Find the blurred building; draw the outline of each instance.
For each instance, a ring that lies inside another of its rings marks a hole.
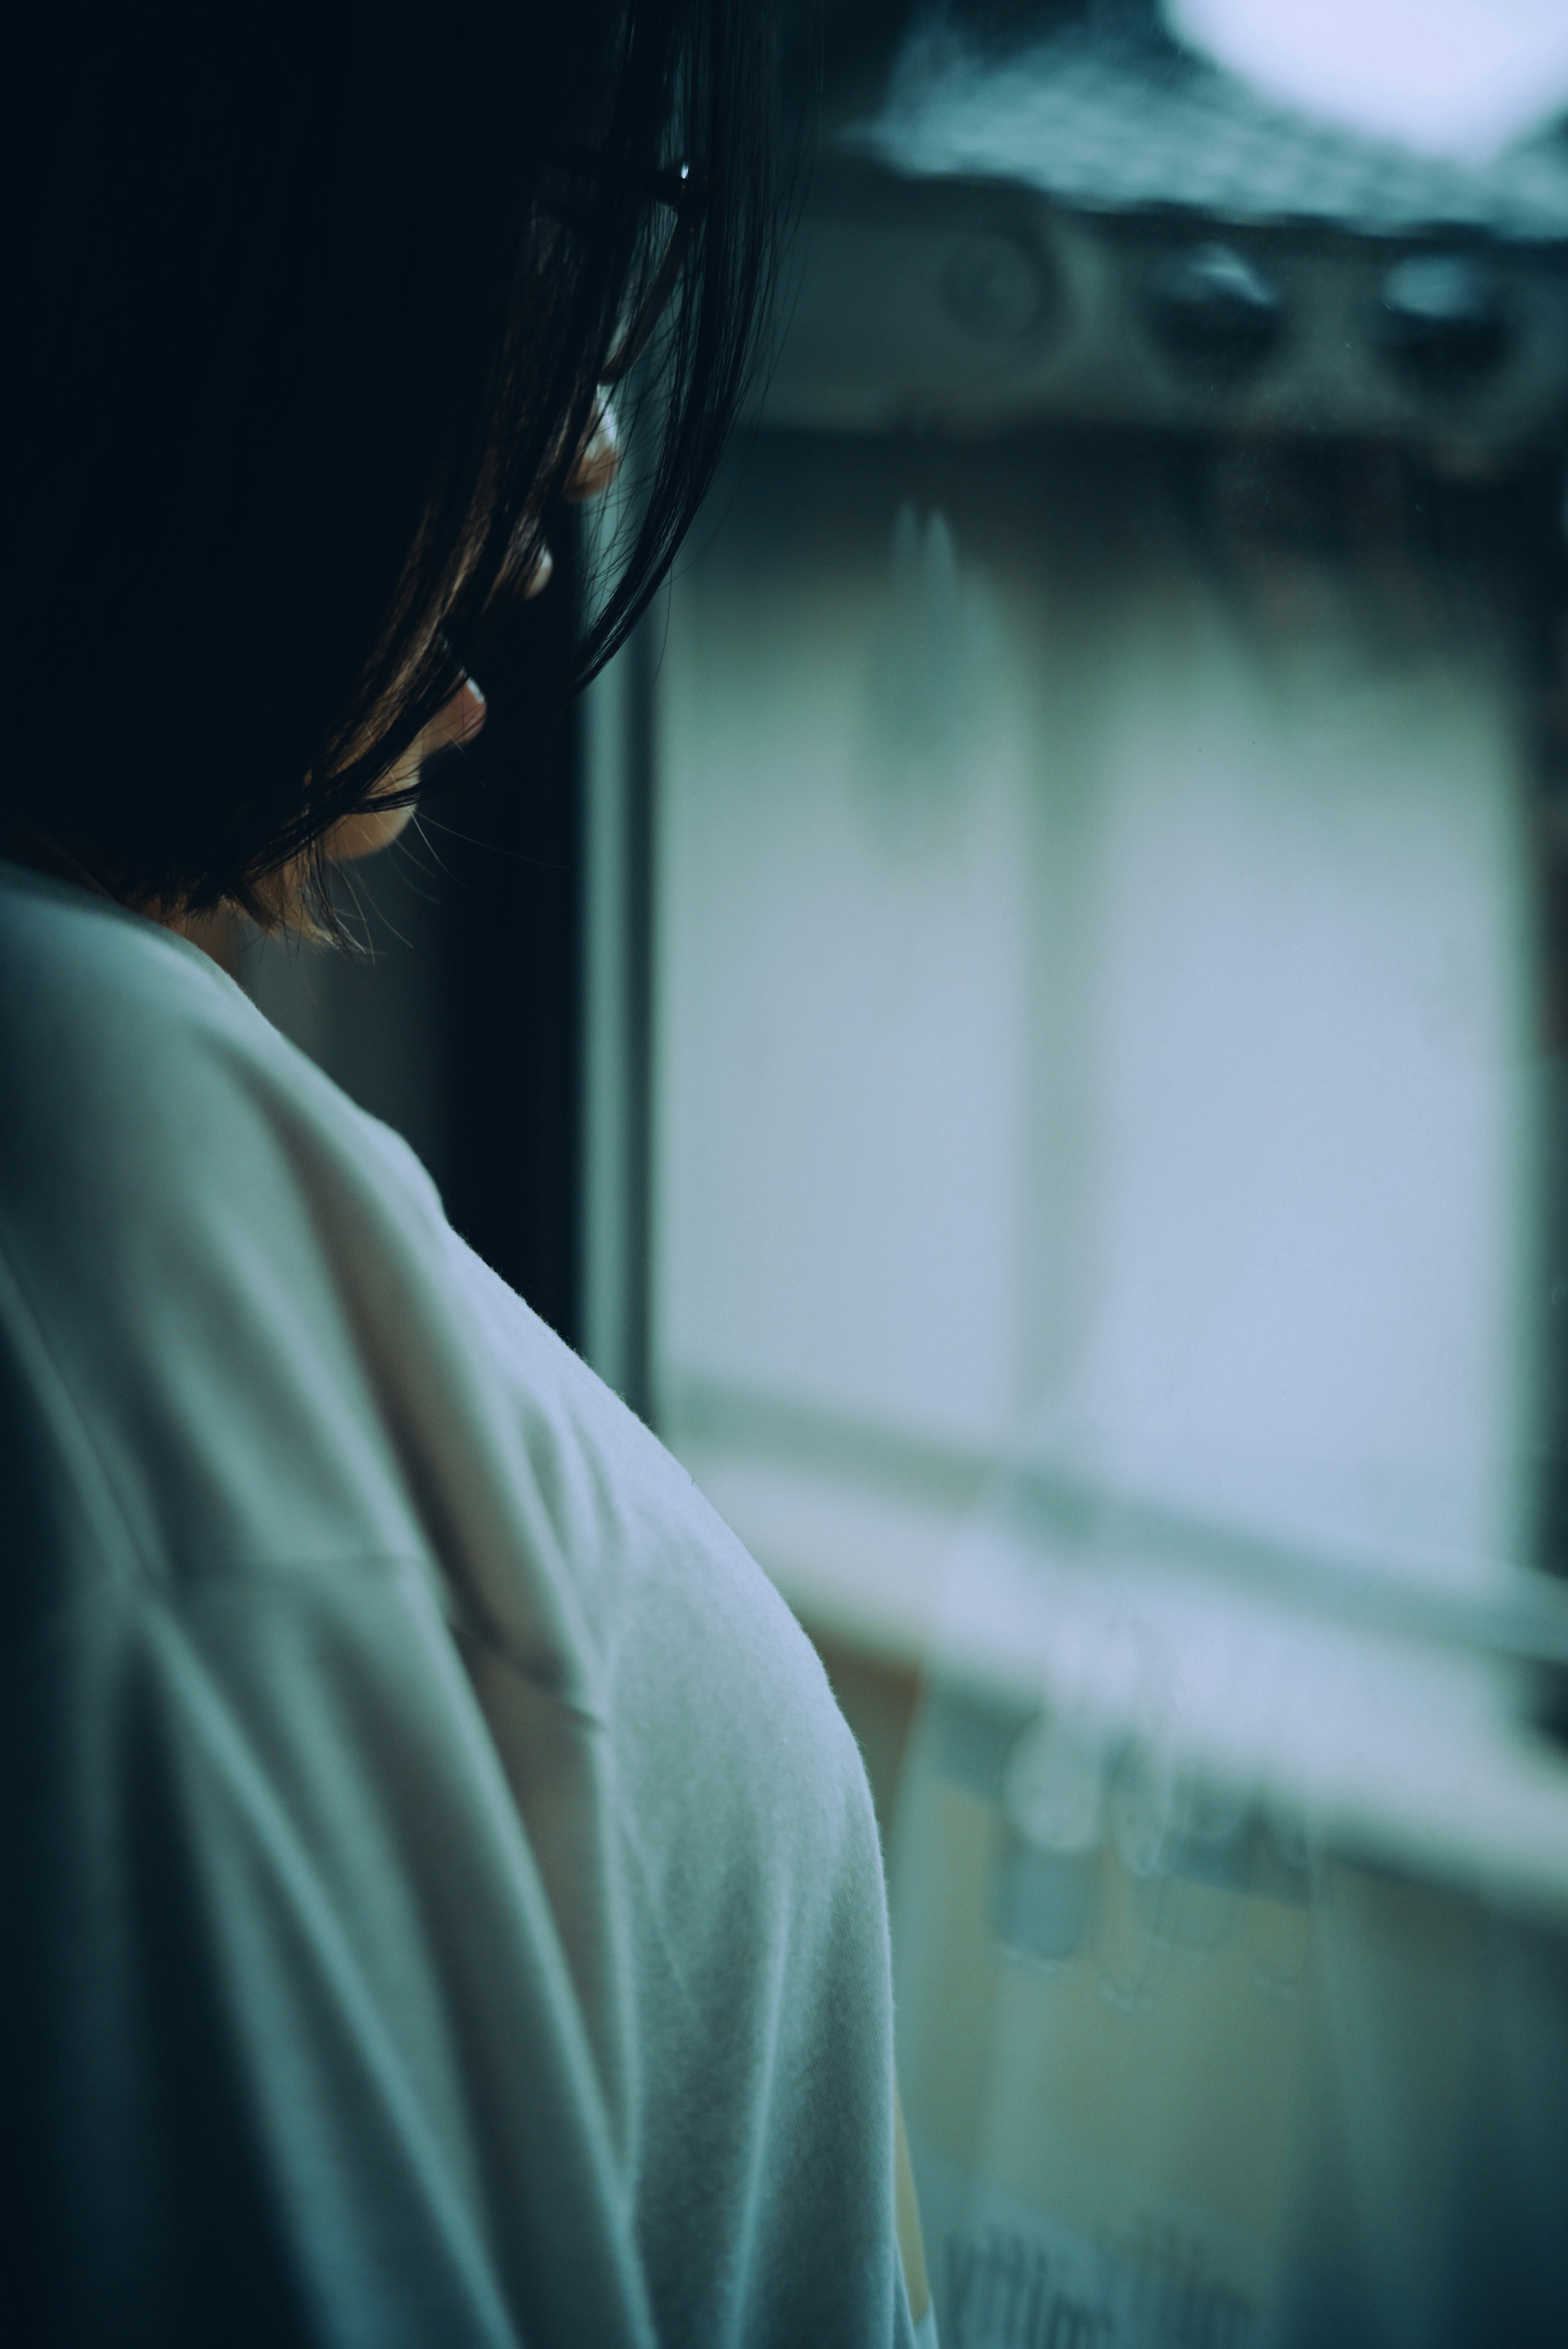
[[[873,100],[841,124],[812,181],[783,341],[756,419],[650,639],[594,710],[601,917],[586,1334],[821,1638],[890,1785],[903,2085],[945,2340],[978,2344],[1550,2339],[1568,2320],[1546,2209],[1564,2185],[1568,2014],[1556,1927],[1568,1892],[1568,1779],[1549,1733],[1568,1636],[1560,1588],[1559,824],[1568,147],[1552,131],[1481,163],[1418,153],[1290,111],[1120,9],[990,28],[915,26]],[[927,1694],[902,1753],[896,1697],[915,1674]]]

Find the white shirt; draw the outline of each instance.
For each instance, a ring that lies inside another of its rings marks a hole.
[[[453,1234],[418,1164],[288,1044],[197,949],[139,916],[52,879],[0,864],[0,1418],[5,1478],[0,1766],[5,2199],[21,2228],[7,2270],[62,2344],[451,2349],[517,2344],[904,2344],[911,2333],[893,2230],[891,2018],[882,1868],[864,1774],[813,1654],[764,1578],[659,1444]]]

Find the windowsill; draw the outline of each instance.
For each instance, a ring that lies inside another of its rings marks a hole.
[[[1137,1734],[1337,1846],[1376,1862],[1458,1883],[1497,1902],[1568,1918],[1568,1758],[1525,1719],[1521,1667],[1456,1640],[1336,1620],[1331,1609],[1193,1566],[1097,1552],[1065,1555],[980,1513],[986,1477],[953,1473],[913,1495],[841,1462],[791,1463],[775,1447],[692,1430],[676,1432],[679,1456],[795,1610],[815,1630],[870,1654],[1009,1702],[1040,1700],[1068,1710],[1086,1733],[1114,1741]]]

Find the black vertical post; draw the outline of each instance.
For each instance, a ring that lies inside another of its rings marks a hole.
[[[625,1172],[626,1267],[624,1399],[645,1421],[652,1419],[653,1153],[654,1027],[656,803],[655,702],[657,653],[662,636],[658,606],[642,622],[626,648],[625,835],[624,916],[625,920],[626,1155]]]
[[[448,1134],[446,1201],[454,1226],[572,1344],[581,1340],[579,1274],[581,947],[583,867],[580,709],[573,705],[542,725],[529,719],[536,691],[567,673],[575,634],[576,537],[568,518],[551,533],[557,572],[542,597],[500,618],[490,646],[474,648],[473,670],[490,697],[484,748],[474,772],[431,803],[428,837],[444,873],[442,1043]]]

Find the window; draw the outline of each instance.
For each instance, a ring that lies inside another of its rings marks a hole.
[[[1173,14],[1056,10],[1043,34],[917,33],[828,145],[813,185],[789,338],[704,542],[595,713],[588,1252],[591,1339],[833,1654],[923,1679],[891,1840],[904,2093],[946,2342],[1369,2340],[1551,2333],[1563,2294],[1537,2210],[1564,2184],[1559,1942],[1568,1881],[1568,1783],[1553,1724],[1568,1645],[1562,1590],[1561,777],[1568,616],[1561,456],[1568,398],[1568,148],[1503,73],[1483,135],[1448,93],[1434,138],[1334,96],[1247,47],[1266,16],[1194,5]]]

